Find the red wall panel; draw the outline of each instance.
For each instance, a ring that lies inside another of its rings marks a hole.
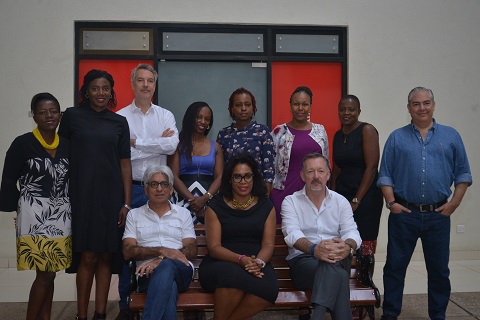
[[[98,69],[106,71],[111,74],[114,80],[114,88],[117,98],[117,108],[113,111],[116,111],[128,105],[132,102],[134,95],[131,86],[131,72],[138,64],[143,63],[154,66],[154,62],[151,60],[95,60],[85,59],[79,61],[79,87],[75,89],[78,92],[83,83],[83,78],[87,72],[93,69]]]

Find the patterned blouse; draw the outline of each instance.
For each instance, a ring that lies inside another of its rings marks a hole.
[[[274,164],[274,145],[270,134],[270,130],[266,125],[258,124],[255,120],[251,124],[243,128],[236,128],[233,124],[220,130],[216,140],[222,148],[225,162],[226,162],[232,157],[238,154],[247,153],[254,157],[257,161],[265,182],[270,183],[273,181],[274,173],[273,162]]]
[[[274,166],[276,169],[273,184],[273,188],[281,190],[285,188],[284,184],[286,179],[289,168],[290,154],[295,137],[290,131],[286,123],[284,123],[275,127],[271,133],[274,142],[275,158]],[[312,123],[312,128],[309,135],[318,143],[321,148],[323,154],[328,160],[329,154],[328,143],[328,139],[326,131],[323,125]]]

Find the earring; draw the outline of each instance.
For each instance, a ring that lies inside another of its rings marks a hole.
[[[207,129],[208,131],[210,128],[210,126],[208,126]]]
[[[85,97],[88,99],[89,98],[88,93],[86,95],[85,93]]]
[[[110,95],[109,97],[111,100],[112,96],[112,95]]]

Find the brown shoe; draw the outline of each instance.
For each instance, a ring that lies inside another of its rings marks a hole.
[[[127,309],[120,309],[120,310],[116,318],[114,319],[117,320],[129,320],[130,318],[129,314],[129,310]]]

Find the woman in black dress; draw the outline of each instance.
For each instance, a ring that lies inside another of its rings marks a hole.
[[[70,165],[71,173],[70,191],[72,210],[72,228],[74,259],[71,271],[77,272],[77,319],[87,319],[87,309],[94,276],[96,283],[94,319],[106,319],[105,313],[112,272],[121,253],[122,228],[131,204],[131,184],[130,137],[127,119],[111,111],[116,105],[113,77],[103,70],[91,70],[85,75],[83,84],[79,93],[79,106],[66,109],[59,130],[60,135],[70,139],[71,145]]]
[[[209,254],[203,259],[199,269],[199,278],[202,286],[206,291],[215,291],[214,319],[244,319],[249,318],[275,303],[278,294],[279,288],[274,269],[269,262],[274,250],[276,226],[276,217],[272,202],[266,196],[267,190],[262,176],[258,170],[258,164],[251,155],[242,154],[233,157],[228,161],[223,172],[220,193],[212,199],[206,212],[206,232]]]
[[[373,255],[375,252],[383,203],[382,191],[377,187],[378,165],[380,156],[378,132],[373,125],[357,120],[361,111],[359,99],[353,95],[348,95],[339,100],[338,113],[343,128],[335,133],[333,149],[334,170],[333,168],[331,188],[344,196],[350,201],[356,223],[362,239],[362,253],[366,255]]]

